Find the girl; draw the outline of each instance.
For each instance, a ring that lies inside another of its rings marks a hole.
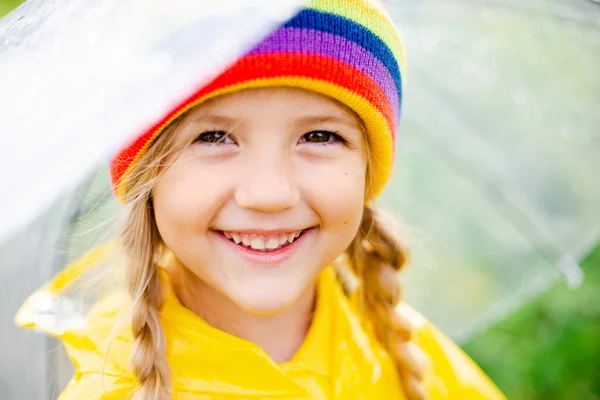
[[[60,334],[77,370],[60,399],[323,399],[503,399],[502,394],[460,350],[419,315],[400,302],[402,291],[396,275],[408,261],[406,251],[371,205],[388,180],[392,167],[404,68],[403,48],[390,18],[371,0],[315,0],[214,80],[170,112],[116,155],[110,167],[115,194],[129,209],[121,240],[127,259],[125,266],[127,293],[96,303],[83,327]],[[130,320],[124,328],[117,322],[124,301]]]

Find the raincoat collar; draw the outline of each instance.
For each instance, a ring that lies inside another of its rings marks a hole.
[[[200,369],[188,368],[184,371],[178,371],[179,375],[174,381],[175,388],[208,391],[211,385],[196,379],[197,375],[208,377],[207,372],[210,371],[210,381],[217,383],[218,392],[222,394],[230,390],[237,395],[241,390],[250,394],[298,396],[300,398],[310,395],[295,379],[300,375],[317,375],[325,381],[330,376],[332,367],[331,352],[325,350],[332,348],[334,342],[336,314],[335,304],[337,296],[343,296],[330,267],[319,275],[315,310],[313,319],[306,336],[298,351],[290,361],[278,364],[261,348],[255,344],[215,328],[181,304],[174,291],[168,274],[164,269],[161,274],[166,296],[161,314],[161,318],[169,343],[169,361],[174,365],[185,365],[202,364]],[[265,373],[261,379],[248,379],[248,371]],[[212,356],[207,355],[208,350]]]

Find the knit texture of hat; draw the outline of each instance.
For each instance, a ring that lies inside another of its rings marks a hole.
[[[402,76],[405,66],[403,46],[393,23],[376,0],[311,0],[303,9],[238,60],[219,76],[172,109],[151,127],[118,152],[111,162],[110,171],[113,188],[118,198],[124,202],[127,178],[133,167],[141,158],[152,143],[171,122],[193,107],[211,98],[243,89],[283,86],[306,89],[328,96],[346,105],[361,118],[367,130],[370,153],[371,182],[370,187],[373,196],[379,195],[388,180],[393,166],[396,130],[399,118],[402,90]]]

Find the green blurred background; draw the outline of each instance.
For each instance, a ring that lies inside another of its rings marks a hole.
[[[506,394],[510,399],[517,400],[579,399],[584,400],[600,399],[600,268],[600,245],[580,262],[586,275],[582,285],[576,289],[569,288],[566,283],[560,282],[522,306],[507,317],[460,344],[482,367]],[[19,4],[20,0],[0,0],[0,16],[4,15]]]
[[[6,14],[22,2],[21,0],[0,0],[0,17],[4,16]]]
[[[474,358],[511,399],[538,399],[585,400],[600,399],[600,268],[600,245],[581,262],[585,272],[584,284],[577,289],[569,289],[565,283],[559,283],[506,318],[482,333],[462,344],[463,348]]]

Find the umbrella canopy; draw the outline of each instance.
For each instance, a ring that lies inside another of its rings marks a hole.
[[[531,0],[517,1],[402,0],[386,2],[404,37],[409,65],[398,145],[398,164],[392,183],[379,203],[405,221],[404,236],[413,251],[413,263],[405,276],[408,301],[457,340],[469,336],[565,275],[574,286],[583,278],[576,261],[600,238],[600,188],[596,174],[600,167],[600,113],[600,81],[596,66],[600,64],[600,7],[588,1]],[[152,118],[216,72],[280,21],[291,15],[298,2],[222,1],[198,12],[197,2],[167,2],[183,7],[158,30],[150,29],[162,14],[139,16],[135,4],[95,0],[50,2],[30,1],[0,23],[0,106],[5,134],[0,136],[1,183],[6,192],[17,194],[0,198],[0,241],[21,229],[20,243],[30,241],[31,247],[15,245],[15,236],[0,248],[1,270],[20,299],[35,286],[30,282],[25,289],[17,284],[25,272],[39,283],[111,234],[121,207],[110,194],[105,162],[120,141],[150,122]],[[35,298],[28,318],[44,324],[51,331],[82,322],[81,293],[64,290],[60,299]],[[52,266],[40,268],[41,252],[51,255]],[[54,245],[31,248],[46,238]],[[87,215],[81,222],[70,224],[78,215]],[[167,3],[154,0],[159,11]]]
[[[574,286],[583,278],[576,262],[600,239],[600,185],[598,180],[600,145],[600,6],[589,1],[435,1],[400,0],[387,2],[392,16],[403,32],[409,66],[398,147],[399,166],[394,180],[382,202],[411,226],[410,238],[414,255],[413,264],[407,276],[409,299],[456,338],[463,337],[493,321],[564,275]]]
[[[292,14],[303,1],[233,0],[221,1],[169,0],[152,0],[142,3],[105,0],[67,0],[55,1],[33,0],[27,2],[0,21],[0,105],[2,124],[0,139],[0,155],[3,171],[0,175],[0,185],[9,196],[2,196],[0,203],[0,241],[29,222],[62,193],[84,178],[100,162],[105,160],[132,134],[151,124],[171,106],[189,95]]]

